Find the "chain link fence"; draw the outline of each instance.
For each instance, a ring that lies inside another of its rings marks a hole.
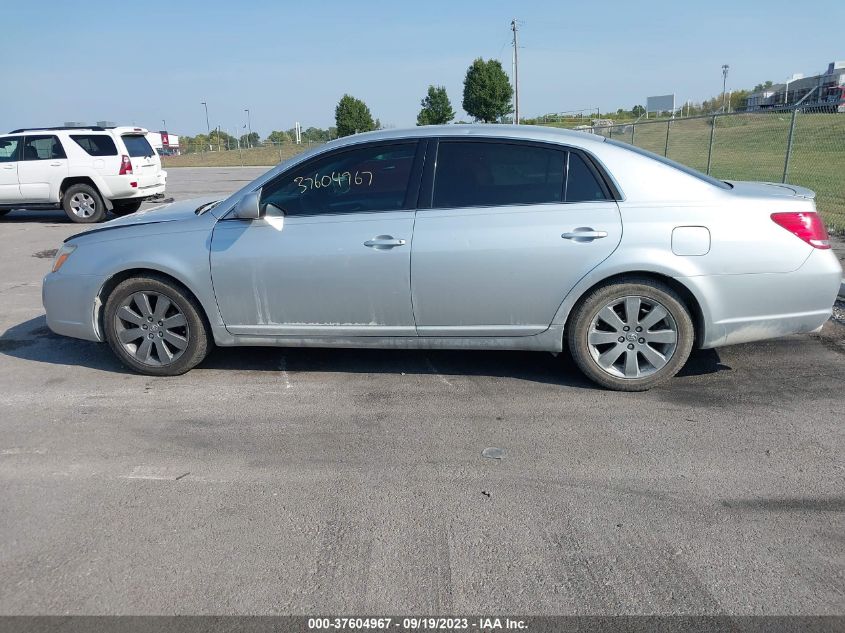
[[[193,166],[214,167],[253,166],[273,166],[299,153],[323,144],[317,141],[304,141],[299,144],[291,142],[275,143],[266,141],[250,146],[238,144],[236,140],[223,138],[218,145],[216,138],[212,142],[192,140],[186,143],[180,143],[180,155],[161,155],[163,167],[189,167]]]
[[[730,113],[664,120],[642,121],[626,124],[590,127],[588,131],[632,144],[667,157],[723,180],[748,180],[796,184],[813,190],[817,193],[816,204],[829,229],[841,233],[845,232],[845,113],[834,113],[828,108],[809,108]]]

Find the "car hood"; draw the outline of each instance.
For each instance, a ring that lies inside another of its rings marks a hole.
[[[221,196],[197,198],[164,204],[148,209],[143,210],[109,221],[87,231],[68,237],[65,242],[77,238],[85,237],[110,231],[116,229],[146,225],[184,221],[190,222],[202,217],[196,213],[197,208],[220,199]]]
[[[115,227],[133,225],[175,221],[186,220],[197,217],[196,210],[203,205],[222,198],[218,197],[205,197],[173,202],[146,209],[106,222],[95,230],[107,229]]]

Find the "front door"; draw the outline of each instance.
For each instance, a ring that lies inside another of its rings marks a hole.
[[[18,177],[20,185],[21,196],[24,201],[42,203],[58,201],[61,183],[68,175],[68,161],[64,150],[58,138],[53,135],[26,136],[22,149],[22,156],[18,166]]]
[[[621,238],[622,226],[617,205],[597,169],[584,154],[554,146],[522,142],[442,139],[439,143],[430,208],[417,211],[412,258],[412,296],[419,336],[526,336],[546,331],[568,291],[585,275],[613,252]]]
[[[260,201],[267,214],[259,220],[222,219],[214,228],[211,250],[211,270],[216,298],[227,329],[234,334],[267,336],[416,336],[410,293],[410,260],[415,204],[422,157],[418,155],[416,141],[395,143],[383,143],[340,149],[292,168],[264,186]]]
[[[5,138],[0,138],[0,207],[11,202],[21,202],[21,196],[18,178],[18,160],[22,137],[9,137]]]

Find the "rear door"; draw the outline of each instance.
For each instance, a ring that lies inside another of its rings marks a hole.
[[[134,178],[138,183],[139,190],[149,187],[157,186],[159,182],[159,173],[161,169],[160,159],[145,135],[140,134],[122,134],[121,138],[125,145],[132,164]]]
[[[583,276],[611,254],[621,239],[622,226],[618,208],[604,179],[586,155],[557,145],[501,140],[441,139],[438,145],[435,172],[428,171],[432,161],[427,161],[422,204],[416,215],[411,266],[413,307],[419,336],[519,336],[536,334],[547,329],[566,294]]]
[[[0,205],[5,205],[11,202],[21,202],[21,196],[18,178],[18,160],[23,138],[21,137],[6,137],[0,139]]]
[[[64,149],[56,135],[27,135],[22,146],[22,159],[18,164],[18,177],[22,199],[27,202],[45,203],[58,201],[61,183],[68,176],[68,160]]]

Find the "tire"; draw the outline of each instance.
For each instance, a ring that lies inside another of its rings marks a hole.
[[[120,361],[129,368],[141,374],[156,376],[174,376],[183,374],[199,364],[207,355],[211,343],[201,308],[195,298],[181,286],[167,279],[151,275],[127,279],[116,286],[106,300],[104,316],[104,329],[107,342]]]
[[[597,288],[581,300],[574,310],[568,327],[567,340],[573,359],[583,373],[594,382],[608,389],[620,391],[645,391],[673,377],[687,361],[695,339],[695,330],[689,311],[681,297],[669,286],[650,279],[631,278]],[[638,312],[633,319],[628,316],[629,309]]]
[[[113,206],[112,213],[116,216],[120,217],[134,213],[139,210],[143,202],[142,198],[135,200],[130,200],[122,201],[118,200],[112,201]]]
[[[0,209],[0,217],[2,217],[8,214],[11,210],[12,209]]]
[[[102,221],[106,215],[106,208],[102,198],[97,190],[92,186],[80,183],[72,185],[65,191],[62,200],[62,207],[69,218],[76,223],[96,223]]]

